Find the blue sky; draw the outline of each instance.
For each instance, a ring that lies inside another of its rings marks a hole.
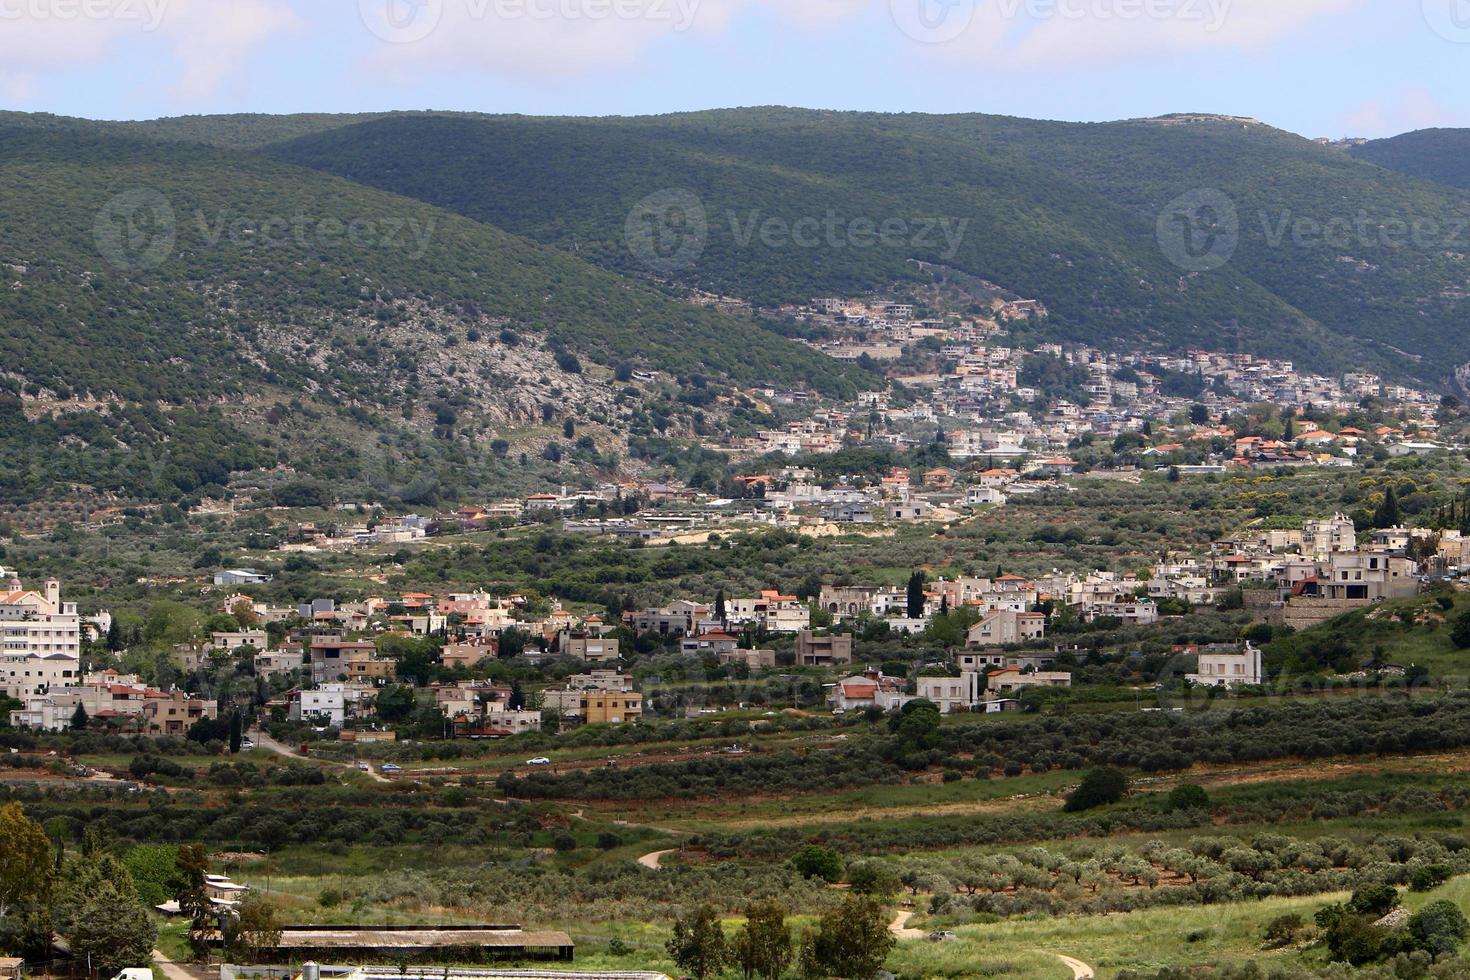
[[[0,0],[0,107],[109,119],[225,112],[363,111],[430,108],[544,114],[636,114],[759,104],[890,111],[985,112],[1042,118],[1105,120],[1188,110],[1250,115],[1307,136],[1382,136],[1424,127],[1470,125],[1470,0]]]

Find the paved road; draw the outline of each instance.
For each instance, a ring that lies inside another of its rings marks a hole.
[[[1079,960],[1060,954],[1056,954],[1063,963],[1073,971],[1074,980],[1095,980],[1095,971],[1091,966]]]

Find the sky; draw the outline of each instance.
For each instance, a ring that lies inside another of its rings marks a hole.
[[[1470,0],[0,0],[0,108],[111,119],[236,112],[348,112],[431,109],[566,115],[644,114],[759,104],[882,111],[981,112],[1039,118],[1096,121],[1187,111],[1246,115],[1309,137],[1382,136],[1433,126],[1470,126]]]

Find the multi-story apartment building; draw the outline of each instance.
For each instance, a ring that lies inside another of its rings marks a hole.
[[[44,693],[54,686],[71,686],[79,681],[81,623],[74,603],[63,603],[60,598],[60,582],[48,579],[41,593],[24,589],[19,580],[0,567],[0,580],[9,579],[9,590],[0,596],[0,684],[7,696],[20,700]]]

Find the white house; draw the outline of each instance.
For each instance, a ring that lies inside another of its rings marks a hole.
[[[259,572],[253,569],[231,569],[216,573],[214,577],[214,584],[218,586],[255,585],[266,584],[272,581],[273,577]]]
[[[977,671],[963,671],[959,677],[921,677],[918,681],[918,697],[933,702],[943,715],[971,709],[982,700],[985,687],[983,675]]]
[[[1005,505],[1008,499],[1006,495],[998,489],[986,486],[971,487],[967,490],[966,503],[973,506],[984,505]]]
[[[340,728],[346,721],[346,687],[342,684],[326,684],[315,690],[297,692],[292,698],[290,716],[292,721],[307,721],[319,725]]]
[[[1185,675],[1188,680],[1198,685],[1217,686],[1258,685],[1264,682],[1265,678],[1261,651],[1247,641],[1243,650],[1207,648],[1199,653],[1198,673]]]

